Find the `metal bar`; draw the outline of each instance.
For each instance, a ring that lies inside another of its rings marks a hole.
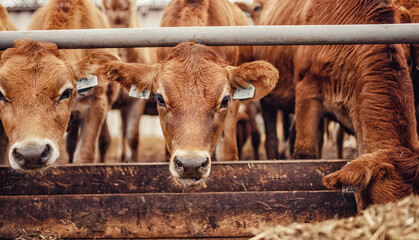
[[[199,27],[153,28],[140,28],[69,30],[9,31],[0,32],[0,49],[2,50],[13,46],[13,42],[18,39],[30,39],[55,43],[61,48],[66,49],[84,48],[147,47],[163,47],[174,46],[183,41],[192,40],[198,43],[215,46],[244,45],[330,45],[353,44],[379,44],[402,43],[419,43],[419,24],[386,24],[374,25],[316,25],[250,26]]]

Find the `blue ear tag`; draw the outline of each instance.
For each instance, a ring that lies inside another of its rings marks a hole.
[[[150,98],[150,94],[151,94],[150,90],[145,89],[141,92],[138,90],[136,90],[136,86],[134,85],[131,86],[131,87],[128,95],[135,98],[139,98],[141,99],[148,100]]]
[[[247,87],[240,87],[235,90],[233,94],[233,99],[236,99],[241,100],[253,98],[255,92],[255,88],[249,81],[249,86]]]
[[[81,93],[89,90],[95,86],[99,85],[98,84],[98,80],[96,76],[94,75],[90,75],[90,73],[88,78],[83,78],[76,81],[76,86],[78,93]]]

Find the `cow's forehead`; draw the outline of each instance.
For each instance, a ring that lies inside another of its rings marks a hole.
[[[120,9],[127,9],[129,6],[129,1],[127,0],[123,1],[119,0],[105,0],[104,3],[107,9],[117,10]]]
[[[213,62],[206,60],[191,62],[184,62],[172,60],[165,64],[162,70],[162,74],[160,76],[159,86],[169,98],[181,99],[190,98],[204,98],[211,101],[218,100],[223,93],[228,85],[228,81],[225,69]]]
[[[9,58],[0,68],[0,83],[2,88],[9,94],[18,94],[24,91],[20,91],[22,90],[34,92],[47,91],[52,93],[59,90],[63,85],[74,84],[74,79],[72,78],[72,74],[63,60],[51,55],[47,55],[35,62],[26,56],[18,55]]]

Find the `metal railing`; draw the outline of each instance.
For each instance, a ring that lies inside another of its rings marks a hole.
[[[330,45],[353,44],[380,44],[403,43],[419,43],[419,24],[382,24],[372,25],[319,25],[253,26],[196,27],[150,28],[139,28],[63,30],[17,31],[6,31],[0,32],[0,49],[3,50],[13,46],[14,41],[18,39],[30,39],[55,43],[61,48],[65,49],[86,48],[115,48],[138,47],[155,47],[174,46],[183,41],[193,41],[207,45],[217,46],[226,45]]]

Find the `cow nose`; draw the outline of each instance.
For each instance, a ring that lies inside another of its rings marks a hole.
[[[34,145],[36,146],[18,148],[18,147],[14,148],[12,154],[13,157],[15,162],[23,169],[35,169],[45,167],[51,157],[51,146],[48,144],[42,144],[40,145]]]
[[[174,158],[174,162],[175,170],[179,175],[182,178],[202,178],[205,173],[207,172],[209,165],[209,158],[207,157],[187,157],[175,156]]]

